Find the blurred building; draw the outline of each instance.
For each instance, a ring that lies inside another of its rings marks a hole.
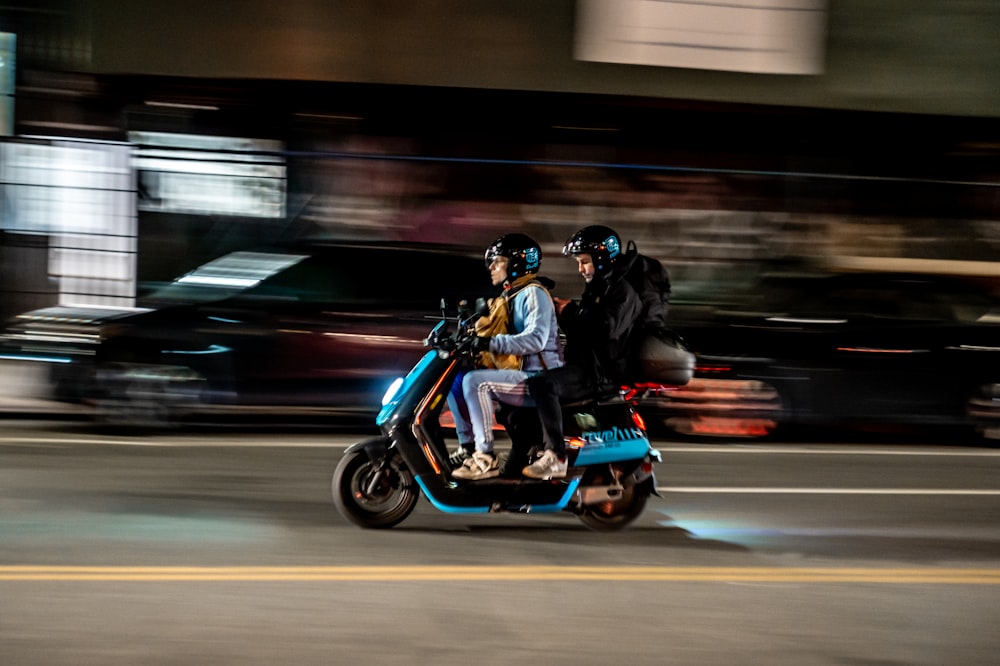
[[[608,222],[669,264],[682,298],[777,260],[806,259],[846,267],[865,265],[993,275],[1000,244],[1000,49],[1000,5],[988,0],[913,0],[875,3],[793,0],[778,6],[591,0],[432,0],[183,1],[15,0],[0,10],[0,82],[5,82],[0,117],[10,129],[0,145],[0,270],[0,315],[56,302],[128,305],[150,286],[227,251],[312,236],[393,238],[402,242],[443,241],[480,246],[513,226],[533,233],[553,254],[577,225]],[[567,267],[568,289],[577,290]]]

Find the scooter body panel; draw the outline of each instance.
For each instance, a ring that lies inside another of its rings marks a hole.
[[[583,466],[612,463],[629,460],[642,459],[649,453],[650,443],[647,437],[637,428],[620,428],[616,427],[609,430],[587,433],[581,438],[585,444],[579,449],[573,466]]]
[[[425,476],[415,478],[427,498],[440,511],[448,513],[486,513],[498,510],[527,513],[557,512],[565,509],[569,503],[580,482],[580,477],[568,479],[564,482],[542,481],[532,481],[490,480],[460,485],[445,486],[439,483],[437,477]]]
[[[383,398],[383,405],[376,419],[376,425],[383,427],[396,416],[412,414],[416,406],[433,383],[440,376],[442,368],[452,362],[445,358],[441,358],[437,351],[428,351],[417,363],[402,380],[391,397]]]

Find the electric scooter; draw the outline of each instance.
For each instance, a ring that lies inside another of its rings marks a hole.
[[[414,509],[422,492],[434,507],[447,514],[497,513],[502,512],[534,513],[571,512],[592,530],[616,530],[628,525],[640,515],[650,495],[657,493],[653,467],[662,457],[650,444],[643,421],[634,404],[635,391],[623,389],[613,395],[563,406],[568,468],[565,478],[539,480],[521,477],[519,465],[516,474],[469,482],[452,477],[448,452],[440,419],[449,391],[459,372],[474,368],[474,323],[484,310],[481,302],[475,313],[462,306],[457,317],[447,317],[445,301],[441,302],[441,319],[423,342],[429,349],[405,377],[397,378],[385,395],[376,422],[382,434],[350,445],[336,468],[332,482],[333,500],[342,516],[363,528],[388,528],[401,523]],[[514,428],[509,428],[513,452],[525,452],[531,443]],[[521,418],[529,414],[537,420],[537,414],[522,407]]]

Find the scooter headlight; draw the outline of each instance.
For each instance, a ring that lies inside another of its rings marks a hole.
[[[382,398],[381,402],[382,406],[388,405],[396,396],[403,384],[404,378],[402,377],[397,377],[390,385]]]

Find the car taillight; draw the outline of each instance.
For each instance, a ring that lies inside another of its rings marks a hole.
[[[702,374],[727,373],[732,371],[732,366],[713,364],[697,364],[695,367],[695,373]]]

